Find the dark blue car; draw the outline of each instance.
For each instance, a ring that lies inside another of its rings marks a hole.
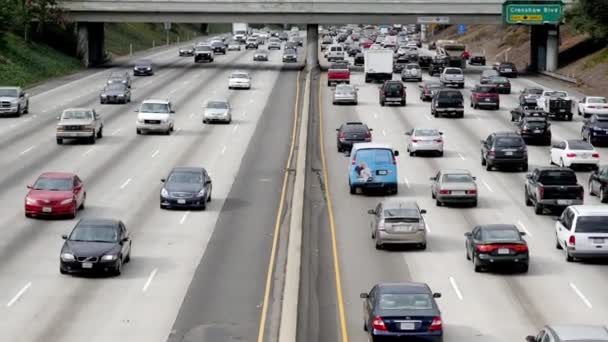
[[[364,300],[364,330],[369,333],[369,340],[373,342],[389,340],[394,341],[408,341],[413,340],[427,342],[443,342],[443,331],[441,313],[434,298],[441,298],[441,293],[433,293],[427,284],[421,283],[387,283],[375,285],[369,293],[363,293],[359,296]]]

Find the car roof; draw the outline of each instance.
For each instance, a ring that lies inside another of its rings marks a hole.
[[[467,174],[471,175],[471,173],[469,170],[465,169],[442,169],[440,170],[441,174]]]
[[[75,174],[74,173],[64,172],[45,172],[40,175],[39,178],[53,178],[57,179],[62,178],[71,178],[75,176]]]
[[[574,205],[569,207],[572,209],[580,215],[597,215],[599,214],[603,216],[608,214],[608,207],[607,207],[603,205]]]
[[[176,172],[203,172],[205,169],[201,167],[174,167],[171,171],[171,173]]]
[[[592,340],[599,341],[608,341],[608,330],[606,326],[598,325],[569,325],[565,324],[563,325],[551,325],[546,327],[553,332],[557,336],[559,340],[564,341],[577,341],[584,340],[588,341]]]
[[[63,112],[74,111],[91,111],[95,110],[92,108],[78,107],[74,107],[72,108],[67,108],[63,110]]]
[[[363,149],[388,149],[393,150],[392,147],[387,144],[375,143],[371,142],[368,142],[364,143],[354,143],[352,148],[353,152],[354,150]]]
[[[143,103],[141,104],[146,103],[155,103],[164,104],[168,104],[169,102],[168,100],[156,99],[147,99],[141,102]]]
[[[498,230],[513,229],[518,230],[517,226],[514,224],[484,224],[476,226],[484,230]]]
[[[89,224],[95,226],[101,226],[116,225],[121,221],[117,219],[104,218],[100,218],[86,217],[81,219],[80,219],[77,225],[83,224],[84,223]]]
[[[380,293],[401,293],[408,294],[406,293],[418,294],[425,293],[430,295],[431,291],[427,284],[423,283],[409,282],[407,283],[381,283],[376,285]]]
[[[382,201],[383,207],[385,210],[388,209],[411,209],[418,210],[419,208],[417,202],[410,200],[396,199],[390,198],[392,199],[386,199]]]

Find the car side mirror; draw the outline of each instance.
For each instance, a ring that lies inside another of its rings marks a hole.
[[[338,128],[334,129],[337,131],[340,131],[340,129]]]
[[[527,338],[525,338],[527,342],[536,342],[536,340],[535,336],[529,335],[527,336],[525,337]]]
[[[175,113],[175,110],[171,110],[170,113]]]
[[[397,156],[395,157],[399,156],[399,151],[397,150],[394,151],[394,156]]]
[[[467,232],[463,234],[465,235],[464,236],[468,238],[471,237],[472,233],[471,232]]]
[[[477,180],[477,177],[473,176],[472,178],[473,180]]]
[[[373,129],[371,128],[369,128],[369,131],[373,131]]]
[[[351,153],[351,152],[347,150],[348,151],[344,151],[344,155],[347,157],[350,157]]]
[[[373,209],[369,209],[368,212],[368,214],[373,215],[375,215],[375,210]]]
[[[361,299],[365,299],[369,298],[369,294],[367,293],[360,293],[360,297]]]
[[[128,237],[124,237],[121,241],[121,242],[125,242],[129,241],[129,238]]]
[[[61,116],[57,116],[56,119],[59,120],[61,119]]]
[[[61,236],[63,240],[67,240],[68,238],[68,236],[64,234],[62,235]]]
[[[524,231],[520,232],[521,237],[522,236],[526,236],[526,232],[522,232]]]
[[[210,180],[206,180],[205,183],[207,185],[211,184],[213,182]]]
[[[25,186],[29,189],[32,189],[33,188],[32,185],[29,184]]]
[[[433,298],[441,298],[442,294],[441,296],[441,293],[435,292],[437,293],[433,293]]]
[[[165,178],[161,178],[161,182],[165,183],[166,181],[166,179]]]
[[[436,180],[436,177],[430,177],[429,180],[434,181]]]
[[[427,213],[426,209],[421,209],[420,212],[420,214],[426,214]]]

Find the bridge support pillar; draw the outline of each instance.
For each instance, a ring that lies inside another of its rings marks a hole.
[[[318,67],[319,63],[318,48],[318,24],[307,24],[307,33],[306,42],[307,46],[306,51],[306,70],[308,71],[312,70],[317,67]]]
[[[427,40],[427,26],[423,24],[421,24],[420,27],[420,38],[421,42],[426,42]]]
[[[78,27],[77,40],[77,54],[85,67],[96,65],[103,63],[105,58],[105,44],[104,23],[87,22],[85,23],[80,22],[77,26]]]
[[[547,52],[546,59],[546,70],[553,72],[557,70],[558,68],[559,44],[559,26],[558,26],[548,28],[547,42],[546,45]]]

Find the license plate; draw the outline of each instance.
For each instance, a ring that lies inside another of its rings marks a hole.
[[[605,238],[592,238],[593,243],[598,244],[603,244],[605,240],[603,239]]]
[[[498,254],[502,255],[509,254],[510,254],[510,250],[507,248],[502,248],[498,249]]]
[[[465,195],[466,193],[466,191],[451,191],[451,194],[456,195]]]
[[[571,205],[573,201],[571,200],[557,200],[557,204],[560,205]]]
[[[93,266],[94,265],[90,262],[83,262],[82,264],[82,268],[85,269],[91,269]]]
[[[404,225],[398,225],[400,226],[395,226],[393,227],[395,231],[400,232],[404,232],[409,231],[409,227]]]
[[[490,102],[492,100],[490,98],[486,98],[485,100],[486,102]]]
[[[537,130],[532,131],[535,133],[541,133],[541,130],[537,129]]]
[[[50,213],[52,212],[52,208],[50,207],[43,207],[42,210],[42,212],[46,213]]]
[[[562,112],[565,112],[565,109],[561,109],[558,111]]]
[[[379,175],[387,175],[388,173],[388,171],[386,170],[378,170],[377,173]]]
[[[505,69],[504,72],[512,72],[512,69]]]
[[[78,133],[72,132],[68,132],[64,134],[67,136],[74,137],[78,136]]]
[[[184,204],[187,202],[183,199],[179,199],[177,200],[178,204]]]
[[[404,322],[400,323],[400,329],[403,330],[414,330],[415,328],[415,323],[411,322]]]
[[[400,101],[403,99],[399,98],[388,98],[385,100],[390,101]]]
[[[508,156],[512,156],[513,154],[513,152],[512,152],[508,151],[510,152],[505,152],[505,155]]]

